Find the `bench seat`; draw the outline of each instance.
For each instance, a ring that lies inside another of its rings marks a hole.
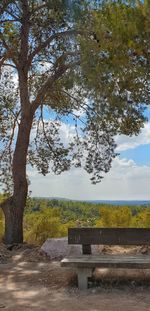
[[[95,268],[115,268],[136,269],[150,269],[150,256],[148,255],[95,255],[83,255],[79,256],[73,257],[68,257],[64,258],[61,262],[61,266],[64,267],[70,267],[75,268],[76,271],[78,276],[78,285],[79,289],[84,290],[88,288],[88,278],[91,277]]]
[[[150,255],[143,255],[139,254],[131,255],[109,255],[103,255],[99,254],[101,255],[84,255],[73,257],[68,257],[64,258],[61,262],[61,266],[64,267],[85,268],[90,268],[92,269],[97,267],[102,268],[114,268],[143,269],[150,269]]]

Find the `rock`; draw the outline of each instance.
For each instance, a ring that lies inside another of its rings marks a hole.
[[[68,245],[68,238],[66,237],[64,238],[50,238],[45,241],[41,248],[51,259],[60,259],[66,256],[75,256],[82,255],[82,245]],[[103,247],[96,246],[92,246],[92,253],[95,254],[100,254],[103,248]]]
[[[46,242],[42,245],[41,249],[52,259],[59,259],[64,257],[68,255],[69,255],[70,251],[75,255],[76,251],[77,251],[79,255],[79,250],[78,252],[76,247],[76,249],[72,248],[72,246],[68,246],[68,239],[66,238],[50,238],[45,241]]]

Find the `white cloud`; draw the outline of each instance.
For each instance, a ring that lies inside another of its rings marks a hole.
[[[149,178],[150,180],[150,166],[144,165],[138,165],[131,159],[129,159],[129,160],[125,158],[121,159],[118,156],[114,161],[112,167],[112,168],[108,175],[109,175],[109,178],[114,179],[118,179],[123,180],[121,179],[128,180],[140,179],[145,179]]]
[[[60,130],[60,138],[64,145],[67,146],[69,142],[71,142],[72,141],[75,134],[75,127],[73,125],[69,125],[64,123],[61,123]]]
[[[81,169],[73,169],[58,176],[51,174],[47,175],[49,176],[44,177],[34,172],[30,173],[31,184],[30,188],[33,196],[37,196],[64,197],[72,199],[87,200],[91,199],[122,200],[130,200],[134,199],[138,200],[149,200],[150,198],[149,186],[150,182],[150,166],[139,166],[132,160],[122,159],[116,158],[113,163],[112,168],[109,173],[105,175],[101,183],[96,185],[92,185],[89,179],[89,175]]]
[[[129,149],[133,149],[141,145],[150,144],[150,122],[147,122],[144,127],[141,131],[141,133],[137,136],[127,137],[129,136],[121,135],[116,137],[116,142],[118,146],[116,150],[116,151],[121,152],[119,151],[124,151]]]

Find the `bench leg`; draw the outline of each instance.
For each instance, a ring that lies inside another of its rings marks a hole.
[[[79,268],[77,269],[78,281],[78,287],[80,290],[84,290],[88,288],[88,277],[92,276],[92,269],[86,268]]]

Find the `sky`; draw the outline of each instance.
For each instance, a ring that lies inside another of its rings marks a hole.
[[[122,135],[116,137],[117,147],[116,151],[120,154],[113,161],[111,170],[105,175],[101,182],[96,185],[92,185],[88,174],[82,169],[73,168],[69,171],[57,176],[52,173],[49,174],[45,177],[39,174],[34,170],[29,169],[28,175],[31,182],[30,189],[32,196],[45,197],[58,197],[79,200],[150,200],[150,112],[148,109],[147,113],[148,121],[138,136],[129,137]],[[63,139],[67,139],[70,130],[68,126],[64,124],[61,135],[62,135]]]

